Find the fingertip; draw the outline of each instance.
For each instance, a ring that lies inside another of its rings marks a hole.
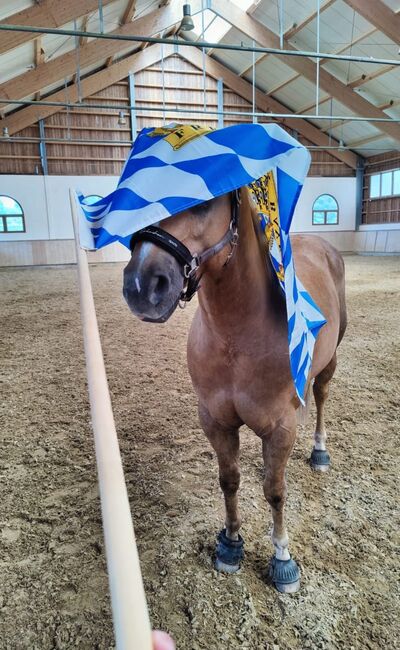
[[[175,650],[175,644],[171,637],[165,632],[161,631],[154,631],[152,635],[153,640],[153,644],[154,650]]]

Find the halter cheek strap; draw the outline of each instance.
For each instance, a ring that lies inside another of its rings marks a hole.
[[[154,226],[150,226],[139,231],[133,235],[130,241],[130,246],[131,252],[137,242],[146,241],[151,242],[164,250],[170,254],[177,260],[181,267],[182,274],[185,279],[184,288],[180,297],[180,301],[187,302],[191,299],[198,289],[200,280],[195,274],[201,265],[219,253],[227,244],[231,243],[231,250],[224,264],[224,267],[229,263],[238,240],[238,210],[240,203],[240,190],[236,190],[231,194],[232,210],[232,214],[229,228],[221,240],[211,247],[199,254],[192,255],[190,251],[184,244],[169,233],[158,227]]]

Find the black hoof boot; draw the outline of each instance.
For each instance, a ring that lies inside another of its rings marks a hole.
[[[325,472],[329,470],[330,466],[330,457],[328,451],[324,450],[318,450],[314,447],[311,454],[310,463],[313,470]]]
[[[275,555],[271,560],[269,571],[269,576],[278,591],[282,593],[294,593],[298,591],[300,587],[300,571],[296,562],[292,559],[286,560],[278,560]]]
[[[223,529],[219,534],[217,539],[215,569],[221,572],[230,573],[234,573],[238,571],[240,567],[240,563],[244,556],[243,547],[244,543],[243,538],[239,535],[238,539],[236,540],[229,539],[226,534],[226,529]]]

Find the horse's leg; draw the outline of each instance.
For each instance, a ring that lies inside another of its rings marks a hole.
[[[286,484],[285,473],[287,462],[295,440],[296,430],[296,416],[294,412],[270,432],[262,436],[263,450],[263,456],[265,469],[264,488],[265,497],[271,507],[273,520],[272,541],[276,552],[270,564],[270,576],[277,589],[282,592],[292,593],[298,590],[300,586],[300,571],[295,561],[291,559],[288,546],[289,542],[285,524],[284,511],[286,496]]]
[[[311,456],[311,465],[314,470],[321,471],[328,471],[330,464],[330,457],[326,447],[326,440],[327,438],[324,415],[324,407],[329,391],[329,383],[332,378],[335,371],[337,362],[335,353],[328,365],[316,376],[313,387],[314,398],[316,404],[317,414],[316,427],[314,435],[314,445]]]
[[[217,455],[219,467],[219,475],[220,485],[224,495],[226,512],[225,527],[219,534],[216,555],[216,565],[217,570],[233,573],[240,569],[240,561],[243,556],[243,541],[239,533],[241,522],[238,511],[238,491],[240,482],[239,459],[239,433],[238,428],[225,427],[213,420],[205,407],[199,405],[200,424]]]

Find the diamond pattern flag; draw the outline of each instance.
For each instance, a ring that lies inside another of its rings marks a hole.
[[[316,338],[325,321],[324,316],[296,276],[290,242],[289,232],[295,207],[310,164],[309,151],[276,124],[242,124],[215,130],[207,129],[197,125],[171,125],[166,127],[143,129],[136,138],[115,191],[92,205],[87,205],[82,194],[77,194],[83,215],[80,224],[80,243],[83,248],[98,249],[117,240],[128,248],[132,234],[143,228],[196,205],[244,186],[249,186],[260,216],[260,224],[269,242],[270,258],[286,300],[290,364],[297,395],[303,403]]]

